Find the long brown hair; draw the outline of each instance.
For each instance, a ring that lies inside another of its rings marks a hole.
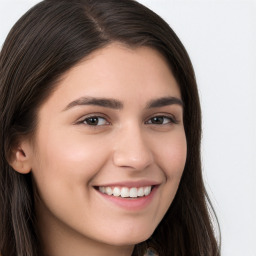
[[[147,240],[135,246],[133,255],[142,256],[148,247],[154,248],[160,256],[194,256],[220,256],[219,246],[215,236],[214,227],[218,228],[218,224],[203,183],[200,158],[201,118],[200,105],[194,71],[187,52],[176,35],[166,22],[153,12],[135,1],[131,0],[45,0],[33,7],[14,25],[5,42],[0,55],[0,204],[0,253],[4,256],[40,256],[40,246],[34,212],[34,195],[31,174],[22,175],[14,171],[8,163],[13,148],[22,136],[28,136],[33,139],[33,133],[37,126],[37,112],[39,108],[55,88],[58,80],[64,73],[95,50],[103,47],[113,42],[120,42],[130,47],[148,46],[156,49],[165,56],[180,87],[184,108],[184,124],[187,141],[187,159],[183,175],[175,198],[163,219],[151,237]]]

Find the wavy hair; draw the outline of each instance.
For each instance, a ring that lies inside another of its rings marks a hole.
[[[144,46],[152,47],[161,53],[168,61],[174,76],[178,82],[184,104],[184,125],[187,142],[187,157],[184,172],[175,198],[167,212],[155,231],[149,239],[135,246],[133,256],[142,256],[149,247],[157,251],[159,256],[220,256],[220,251],[214,228],[218,229],[218,223],[213,209],[205,189],[202,176],[200,151],[201,131],[201,111],[196,81],[192,65],[187,52],[177,36],[165,21],[152,11],[134,0],[45,0],[36,5],[20,18],[8,35],[0,54],[0,253],[4,256],[39,256],[41,251],[34,210],[34,194],[31,174],[22,175],[18,173],[8,164],[14,147],[22,136],[27,136],[33,139],[33,134],[37,126],[37,112],[42,104],[56,87],[56,83],[63,74],[76,64],[94,51],[104,47],[113,42],[119,42],[133,48]]]

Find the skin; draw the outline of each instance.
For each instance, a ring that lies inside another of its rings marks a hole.
[[[147,108],[150,101],[165,97],[181,98],[179,87],[164,57],[157,51],[147,47],[141,47],[132,49],[120,44],[115,43],[96,51],[65,74],[54,92],[40,108],[38,114],[38,127],[32,143],[26,139],[21,142],[13,164],[15,169],[25,173],[31,170],[37,190],[36,209],[39,230],[46,256],[66,256],[131,255],[135,244],[145,240],[151,235],[163,217],[173,200],[181,178],[186,160],[186,139],[182,120],[183,110],[182,105],[176,104]],[[124,182],[139,182],[153,182],[158,185],[149,204],[136,210],[124,208],[106,199],[96,190],[95,186]],[[83,105],[69,104],[82,97],[90,97],[114,99],[123,105],[118,109],[94,105]],[[90,125],[87,119],[92,116],[100,117],[98,125]],[[155,124],[155,116],[165,116],[159,122]]]

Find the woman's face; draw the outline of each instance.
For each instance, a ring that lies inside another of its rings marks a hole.
[[[183,111],[180,90],[165,59],[155,50],[145,47],[131,49],[119,44],[113,44],[96,51],[82,62],[67,72],[54,92],[41,107],[38,114],[38,126],[33,147],[34,153],[31,157],[32,174],[37,188],[40,200],[36,200],[36,206],[40,231],[46,244],[57,240],[64,248],[61,255],[70,255],[67,248],[73,243],[95,244],[110,246],[125,246],[132,247],[132,245],[147,239],[153,232],[163,217],[173,200],[181,178],[186,158],[186,140],[183,124]]]

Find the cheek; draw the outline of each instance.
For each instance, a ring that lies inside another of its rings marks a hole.
[[[100,166],[106,156],[106,150],[101,146],[99,151],[99,145],[103,145],[99,141],[95,141],[94,137],[92,141],[87,136],[86,138],[81,135],[75,133],[73,134],[63,134],[59,133],[55,136],[49,136],[47,139],[43,138],[39,138],[38,143],[40,146],[38,150],[38,157],[37,161],[41,162],[41,169],[43,169],[43,172],[48,172],[52,173],[52,175],[56,174],[67,175],[72,175],[78,176],[83,175],[86,173],[88,177],[94,174],[97,169],[96,166]]]
[[[160,164],[161,168],[166,176],[167,182],[169,179],[173,181],[177,180],[178,183],[180,179],[184,169],[186,160],[187,152],[187,146],[186,139],[184,131],[180,131],[168,137],[167,137],[161,145],[158,144],[158,163]]]
[[[66,222],[75,222],[75,220],[84,218],[86,207],[88,207],[94,202],[91,200],[92,192],[89,186],[90,182],[101,169],[108,157],[106,146],[93,138],[89,138],[77,133],[69,133],[68,135],[59,131],[59,134],[50,134],[46,137],[38,137],[37,142],[36,154],[33,169],[33,175],[37,189],[43,205],[55,215],[58,216]],[[74,214],[73,209],[83,209]],[[45,211],[40,208],[43,214]],[[98,145],[102,145],[100,149]]]
[[[183,172],[185,165],[187,153],[187,146],[185,132],[181,130],[178,132],[172,134],[174,135],[169,136],[165,139],[165,143],[161,146],[158,147],[159,151],[158,157],[158,162],[163,173],[165,177],[165,186],[163,186],[162,191],[163,198],[165,198],[162,203],[163,209],[162,214],[165,214],[173,200],[176,194]]]
[[[72,200],[71,195],[76,195],[77,198],[84,198],[84,193],[89,193],[88,189],[90,182],[99,171],[107,158],[107,150],[104,149],[104,145],[99,149],[100,142],[93,139],[94,143],[87,137],[85,140],[84,136],[78,136],[77,133],[67,135],[60,132],[51,136],[49,134],[47,138],[38,137],[37,155],[34,162],[33,175],[40,195],[44,201],[49,203],[56,198],[58,202]]]
[[[157,143],[155,141],[155,150],[156,162],[159,168],[164,176],[164,181],[163,185],[159,187],[159,191],[161,195],[161,201],[159,202],[157,207],[158,211],[158,221],[160,222],[162,218],[166,213],[172,203],[178,189],[182,174],[185,166],[187,151],[187,146],[185,133],[182,129],[174,133],[166,135],[165,138],[161,138]]]

